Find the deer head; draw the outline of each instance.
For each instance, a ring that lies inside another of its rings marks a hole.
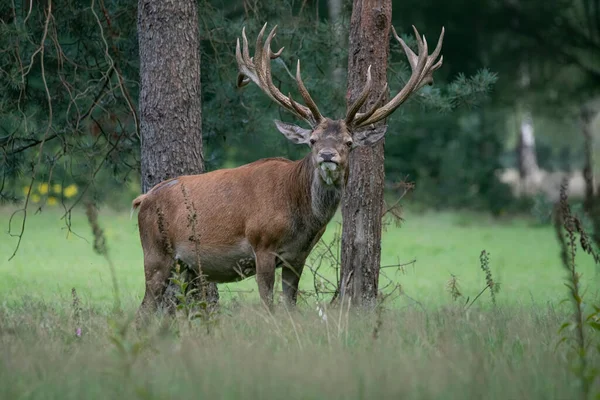
[[[267,24],[265,23],[257,38],[254,58],[250,56],[244,27],[242,31],[242,48],[238,37],[236,48],[236,58],[239,69],[237,86],[242,87],[252,81],[275,102],[288,111],[309,124],[311,129],[306,129],[296,125],[275,121],[278,130],[294,143],[310,145],[313,163],[319,170],[319,174],[325,184],[330,185],[339,184],[348,166],[348,156],[354,147],[374,144],[383,138],[386,129],[360,129],[367,127],[374,127],[374,123],[386,118],[415,92],[425,85],[433,83],[432,73],[442,66],[443,56],[436,62],[441,50],[444,33],[443,27],[435,51],[429,56],[426,38],[421,36],[413,25],[418,45],[418,56],[414,53],[398,35],[392,26],[394,37],[398,40],[406,54],[412,70],[411,77],[403,88],[386,104],[381,105],[387,86],[381,92],[378,99],[370,109],[362,113],[358,112],[369,97],[372,87],[371,66],[369,66],[364,87],[356,101],[349,108],[345,119],[333,120],[322,116],[316,104],[310,95],[301,78],[300,59],[297,63],[296,80],[300,94],[306,105],[294,101],[290,93],[286,97],[272,82],[270,61],[281,56],[283,48],[276,52],[272,51],[270,45],[278,26],[273,27],[263,44],[263,38]]]

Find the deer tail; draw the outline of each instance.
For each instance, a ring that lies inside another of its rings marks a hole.
[[[143,194],[139,196],[132,201],[132,206],[130,215],[130,219],[132,219],[133,214],[135,210],[139,207],[145,198],[147,194]]]

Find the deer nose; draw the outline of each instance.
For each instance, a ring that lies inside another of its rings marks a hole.
[[[338,162],[334,160],[334,158],[336,155],[335,153],[328,151],[324,151],[320,153],[319,152],[319,156],[322,161],[320,162],[332,162],[336,163]]]

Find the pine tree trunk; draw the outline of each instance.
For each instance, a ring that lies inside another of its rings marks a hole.
[[[195,0],[138,0],[138,34],[140,61],[140,89],[139,102],[141,127],[141,171],[142,189],[144,193],[163,180],[182,175],[202,173],[204,169],[202,145],[200,62],[197,4]],[[214,302],[218,297],[217,285],[211,284],[209,288],[210,297]],[[166,293],[172,293],[168,288]]]
[[[594,108],[592,103],[588,104],[583,104],[580,108],[581,127],[584,138],[585,148],[585,159],[583,171],[585,182],[584,208],[592,223],[593,229],[592,238],[597,247],[600,247],[600,188],[596,186],[597,182],[594,171],[595,167],[594,158],[594,142],[592,124],[597,112]]]
[[[345,30],[341,23],[342,13],[342,0],[328,0],[329,22],[334,28],[334,36],[333,41],[339,48],[343,48],[346,46],[344,34]],[[344,71],[341,65],[332,70],[332,81],[334,85],[342,84],[343,75]]]
[[[145,193],[156,184],[166,179],[184,174],[203,172],[202,141],[201,131],[200,66],[197,8],[195,0],[139,0],[138,21],[140,59],[140,76],[141,84],[139,101],[142,139],[142,189]]]
[[[381,254],[381,242],[384,183],[384,140],[372,147],[359,147],[350,154],[350,173],[342,205],[343,223],[340,290],[340,295],[344,301],[351,299],[353,305],[367,307],[374,305],[377,296]],[[349,47],[347,104],[352,104],[358,96],[365,83],[367,69],[370,64],[373,80],[373,89],[369,98],[361,111],[366,111],[377,98],[387,80],[386,76],[391,19],[391,0],[354,0],[350,26]],[[374,129],[387,129],[383,122],[377,122]]]
[[[520,105],[521,110],[518,131],[517,153],[519,173],[522,186],[518,192],[523,192],[527,195],[534,195],[540,188],[540,177],[536,154],[534,125],[532,115],[529,109],[529,104],[525,103]],[[523,62],[520,67],[521,70],[520,85],[523,90],[529,90],[530,82],[529,65]]]
[[[519,171],[522,179],[525,179],[537,173],[539,168],[538,167],[535,149],[535,141],[533,121],[530,113],[526,112],[521,119],[519,130],[518,151],[518,159]]]
[[[522,115],[519,127],[519,134],[517,146],[517,151],[519,171],[524,193],[528,195],[534,195],[540,188],[541,184],[539,170],[536,155],[535,141],[533,121],[530,112],[526,111]]]

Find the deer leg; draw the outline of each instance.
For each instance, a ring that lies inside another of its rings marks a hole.
[[[300,262],[295,262],[288,265],[284,264],[282,267],[282,286],[284,297],[285,304],[290,308],[294,308],[297,301],[297,297],[298,287],[301,275],[303,270],[304,264],[304,259]]]
[[[256,251],[256,278],[261,299],[265,306],[272,310],[273,300],[273,293],[275,276],[276,260],[275,255],[271,254],[267,251],[260,252]]]
[[[167,286],[167,282],[173,265],[173,261],[171,258],[162,256],[145,256],[144,263],[145,276],[146,286],[144,298],[137,313],[156,311],[161,302],[163,295]]]

